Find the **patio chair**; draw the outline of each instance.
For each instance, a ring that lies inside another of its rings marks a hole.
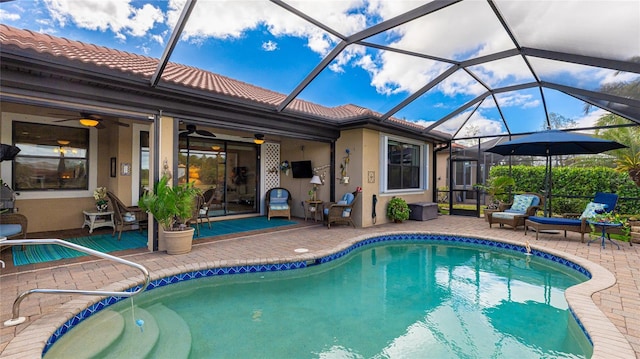
[[[2,213],[0,216],[0,237],[6,237],[8,240],[13,239],[26,239],[27,230],[28,222],[27,217],[21,214],[17,213]],[[10,248],[10,246],[6,246],[1,249]],[[26,248],[23,244],[22,249]]]
[[[498,223],[502,228],[505,224],[516,230],[518,226],[524,226],[526,217],[535,215],[544,203],[544,198],[539,194],[533,193],[514,194],[513,203],[501,204],[497,212],[486,212],[487,220],[491,229],[493,223]]]
[[[617,204],[618,195],[611,193],[597,192],[593,201],[589,203],[581,214],[571,213],[564,214],[562,217],[543,217],[531,216],[525,220],[525,236],[529,227],[533,228],[536,232],[536,240],[538,240],[538,232],[548,230],[563,230],[565,239],[568,231],[580,233],[581,237],[581,242],[584,243],[584,234],[592,232],[587,220],[595,215],[595,210],[602,209],[608,212],[614,211]]]
[[[202,220],[206,219],[208,223],[209,228],[211,229],[211,224],[209,215],[209,211],[212,207],[214,200],[216,200],[215,193],[215,189],[208,189],[203,193],[202,198],[202,203],[199,209],[198,218]]]
[[[329,203],[324,209],[324,219],[327,224],[327,228],[330,228],[332,223],[338,223],[349,224],[356,228],[355,224],[353,221],[352,211],[359,193],[360,192],[348,192],[336,203]]]
[[[200,220],[204,204],[205,204],[204,195],[200,194],[195,197],[192,209],[192,218],[188,219],[186,224],[195,226],[195,232],[197,237],[201,236],[200,235]],[[208,215],[206,216],[207,220],[208,220]],[[209,225],[210,227],[210,222]]]
[[[121,240],[122,232],[125,226],[131,226],[129,227],[138,226],[139,231],[147,227],[148,221],[148,214],[137,206],[126,206],[115,194],[110,191],[107,191],[107,196],[114,212],[114,227],[112,236],[115,235],[116,229],[119,233],[118,236],[118,240]]]
[[[284,188],[276,187],[267,191],[265,201],[266,199],[266,206],[267,210],[268,220],[272,217],[287,217],[290,221],[291,217],[291,201],[292,199],[289,191]]]

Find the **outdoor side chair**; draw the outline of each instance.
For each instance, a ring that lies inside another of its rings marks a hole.
[[[195,232],[197,237],[201,236],[200,235],[200,221],[202,209],[205,203],[204,197],[202,194],[198,194],[195,198],[193,203],[192,210],[192,215],[190,219],[188,219],[186,224],[195,226]],[[208,215],[207,218],[208,221]],[[209,225],[210,227],[210,222]]]
[[[353,208],[360,192],[355,192],[347,192],[337,203],[329,203],[324,209],[324,218],[327,224],[327,228],[330,228],[332,223],[336,223],[349,224],[356,228],[353,218]]]
[[[211,230],[211,224],[209,215],[209,211],[212,207],[213,201],[216,200],[215,193],[215,189],[207,189],[202,196],[202,203],[199,208],[198,217],[202,222],[205,218]]]
[[[148,217],[147,213],[137,206],[126,206],[115,194],[110,191],[107,191],[107,196],[114,212],[114,227],[112,236],[115,235],[116,229],[119,233],[118,236],[118,240],[121,240],[122,231],[126,225],[131,227],[137,225],[140,230],[147,228],[148,222]]]
[[[291,218],[291,202],[292,200],[290,192],[287,189],[279,187],[275,187],[267,191],[265,199],[266,203],[267,212],[268,220],[272,217],[288,217],[289,221]]]

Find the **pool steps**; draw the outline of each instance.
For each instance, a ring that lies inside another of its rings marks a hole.
[[[144,319],[143,332],[135,323],[130,309],[121,314],[108,309],[99,314],[100,319],[86,322],[91,326],[82,327],[83,334],[81,340],[71,341],[63,338],[45,354],[45,359],[68,358],[71,352],[74,358],[168,358],[176,359],[188,358],[191,348],[191,335],[189,327],[179,314],[158,302],[146,309],[135,308],[135,320]],[[72,340],[73,334],[66,337]]]
[[[72,340],[75,335],[70,335],[66,338],[62,337],[57,341],[56,346],[51,348],[46,354],[45,358],[65,358],[71,352],[79,358],[88,358],[95,357],[106,349],[121,336],[125,326],[125,319],[120,313],[107,309],[95,317],[96,320],[88,321],[83,326],[83,333],[81,342]]]
[[[188,358],[191,350],[191,345],[192,341],[190,328],[181,316],[174,311],[160,303],[151,306],[147,309],[153,316],[161,329],[159,340],[154,347],[148,358],[170,358],[175,359]]]

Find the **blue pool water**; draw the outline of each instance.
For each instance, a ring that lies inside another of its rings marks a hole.
[[[154,289],[135,298],[133,313],[130,300],[124,300],[82,322],[58,340],[44,358],[67,357],[92,341],[87,337],[91,332],[105,348],[100,357],[141,356],[142,343],[150,342],[147,357],[162,358],[368,358],[589,358],[592,348],[570,312],[564,297],[564,290],[587,279],[583,274],[548,260],[511,251],[487,251],[486,247],[417,241],[384,243],[366,246],[330,263],[297,270],[218,276],[191,280]],[[113,310],[121,313],[125,327],[120,338],[105,344],[114,333],[101,333],[99,328],[113,328]],[[146,319],[142,328],[135,325],[141,319]],[[118,346],[120,340],[128,343]]]

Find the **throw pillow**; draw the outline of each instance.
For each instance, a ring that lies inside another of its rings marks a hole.
[[[354,198],[354,195],[352,193],[348,192],[349,193],[345,193],[341,199],[341,200],[347,202],[345,203],[350,205]]]
[[[605,204],[592,202],[589,202],[580,217],[581,219],[584,218],[590,218],[595,216],[596,214],[596,210],[603,210],[609,207]]]
[[[515,194],[513,203],[509,211],[510,212],[517,212],[524,213],[531,204],[534,196],[528,195],[516,195]]]

